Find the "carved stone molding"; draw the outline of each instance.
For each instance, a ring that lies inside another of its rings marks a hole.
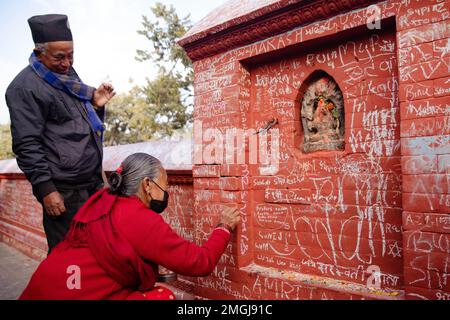
[[[26,180],[26,178],[24,174],[22,173],[3,173],[5,174],[0,174],[0,180]]]
[[[190,170],[167,170],[168,180],[169,185],[193,185],[193,180],[192,171]],[[109,176],[111,172],[107,171],[109,172],[106,172],[107,177]]]
[[[192,172],[189,173],[191,174],[187,174],[181,173],[182,174],[173,173],[168,171],[168,181],[170,185],[193,185],[193,179]]]
[[[178,42],[186,51],[191,60],[195,61],[223,52],[262,40],[291,30],[303,25],[305,25],[330,18],[336,15],[373,4],[381,1],[359,0],[316,0],[314,1],[301,1],[294,3],[287,2],[285,7],[269,12],[257,17],[248,14],[248,19],[244,16],[239,19],[237,24],[227,22],[196,34],[183,38]],[[225,29],[223,24],[227,24]]]

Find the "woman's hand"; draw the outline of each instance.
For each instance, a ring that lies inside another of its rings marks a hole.
[[[94,93],[92,100],[92,104],[96,107],[99,108],[103,108],[116,94],[112,85],[108,83],[103,83]]]
[[[227,225],[232,229],[230,230],[234,230],[237,224],[239,223],[240,219],[240,215],[239,211],[235,208],[226,207],[222,214],[219,222]]]

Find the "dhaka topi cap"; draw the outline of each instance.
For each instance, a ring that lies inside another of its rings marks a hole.
[[[40,15],[34,16],[28,19],[28,22],[31,30],[34,43],[41,43],[61,41],[72,41],[72,35],[68,21],[68,17],[66,15],[56,14],[48,14],[46,15]]]

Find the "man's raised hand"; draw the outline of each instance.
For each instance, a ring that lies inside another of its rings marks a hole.
[[[116,94],[112,85],[108,83],[103,83],[94,93],[92,100],[92,104],[96,107],[99,108],[103,108]]]

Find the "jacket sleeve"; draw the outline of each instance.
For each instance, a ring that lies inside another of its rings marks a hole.
[[[102,108],[94,108],[94,109],[102,123],[104,123],[105,119],[105,110],[106,106]]]
[[[199,246],[182,238],[175,232],[171,228],[160,215],[149,216],[148,212],[134,214],[126,219],[121,219],[120,228],[124,235],[143,259],[155,263],[181,275],[188,276],[206,276],[212,273],[220,258],[226,249],[231,237],[229,233],[220,229],[215,229],[203,246]]]
[[[42,136],[45,124],[45,116],[40,106],[32,92],[28,88],[12,87],[7,90],[6,95],[6,99],[10,114],[11,122],[12,144],[13,151],[17,156],[17,161],[18,165],[32,185],[41,199],[52,192],[56,191],[45,155],[42,142]]]

